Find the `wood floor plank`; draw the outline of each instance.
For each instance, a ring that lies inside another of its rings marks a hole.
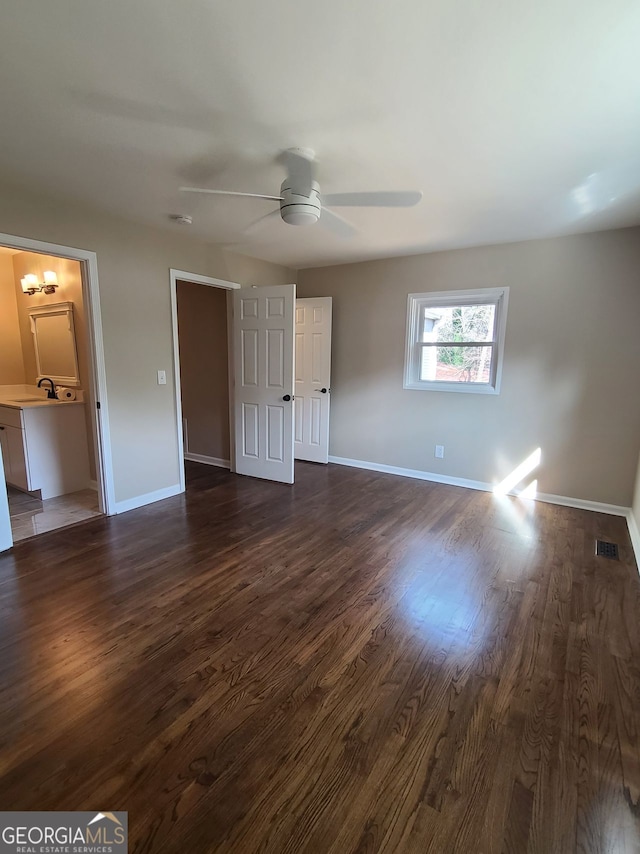
[[[624,519],[331,465],[297,464],[294,487],[262,482],[189,463],[187,494],[113,518],[92,520],[73,530],[26,541],[0,558],[0,802],[4,809],[121,809],[129,811],[130,850],[139,854],[289,854],[466,854],[596,854],[640,851],[640,583]],[[596,536],[620,543],[620,562],[595,557]]]

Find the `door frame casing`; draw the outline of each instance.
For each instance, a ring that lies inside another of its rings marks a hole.
[[[178,322],[177,285],[178,281],[218,288],[228,291],[232,291],[243,287],[238,283],[219,279],[176,269],[170,267],[170,293],[173,348],[174,404],[176,419],[179,461],[179,478],[180,492],[184,492],[186,487],[182,414]],[[227,346],[229,365],[229,390],[232,391],[231,382],[233,365],[232,358],[232,342],[229,336],[231,301],[227,299],[227,319],[228,339]],[[229,409],[230,427],[230,449],[231,471],[234,471],[234,462],[235,458],[233,436],[233,408],[230,401]]]
[[[21,251],[28,251],[78,261],[81,267],[83,306],[86,318],[88,336],[89,376],[89,401],[91,408],[92,437],[95,455],[98,498],[100,511],[106,515],[115,515],[116,509],[106,376],[97,258],[96,252],[0,232],[0,245]],[[0,474],[0,488],[6,488],[3,470]],[[99,417],[96,403],[100,404]]]

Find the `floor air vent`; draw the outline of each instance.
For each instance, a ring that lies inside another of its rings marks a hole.
[[[611,559],[619,560],[619,556],[618,545],[615,543],[608,542],[601,540],[596,540],[596,556],[599,556]]]

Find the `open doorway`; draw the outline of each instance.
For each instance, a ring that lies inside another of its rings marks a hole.
[[[22,540],[110,512],[113,492],[108,434],[97,411],[106,406],[104,375],[95,253],[0,234],[0,438],[3,462],[0,468],[0,489],[3,498],[2,549]],[[9,516],[4,511],[7,496]]]
[[[227,292],[223,289],[178,279],[176,292],[177,306],[183,444],[185,460],[226,468],[230,467],[229,368],[227,322]]]
[[[175,270],[170,271],[174,352],[175,393],[178,439],[182,457],[189,461],[227,468],[238,473],[291,484],[294,480],[294,460],[328,463],[330,374],[331,368],[331,298],[295,299],[295,285],[249,287]],[[181,470],[181,488],[185,489],[185,470]]]
[[[170,269],[174,357],[175,399],[179,449],[183,460],[180,471],[182,491],[186,484],[184,460],[234,470],[232,434],[233,416],[230,410],[230,378],[231,372],[229,340],[229,306],[227,296],[231,290],[240,288],[239,284],[178,270]]]

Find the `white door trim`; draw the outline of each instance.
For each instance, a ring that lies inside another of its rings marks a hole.
[[[237,283],[170,268],[170,279],[171,315],[173,348],[174,398],[179,458],[180,492],[185,492],[184,444],[183,439],[180,368],[177,302],[177,281],[181,281],[229,290],[240,289],[241,285]],[[231,354],[232,346],[229,340],[227,349]]]
[[[95,252],[8,234],[0,233],[0,245],[21,250],[41,253],[79,261],[82,268],[82,286],[84,309],[86,313],[88,334],[90,373],[89,399],[91,406],[91,417],[96,464],[99,506],[102,513],[112,516],[116,511],[107,394],[107,389],[97,259]],[[0,475],[0,488],[5,489],[4,471]],[[100,402],[100,418],[97,417],[96,402]]]

